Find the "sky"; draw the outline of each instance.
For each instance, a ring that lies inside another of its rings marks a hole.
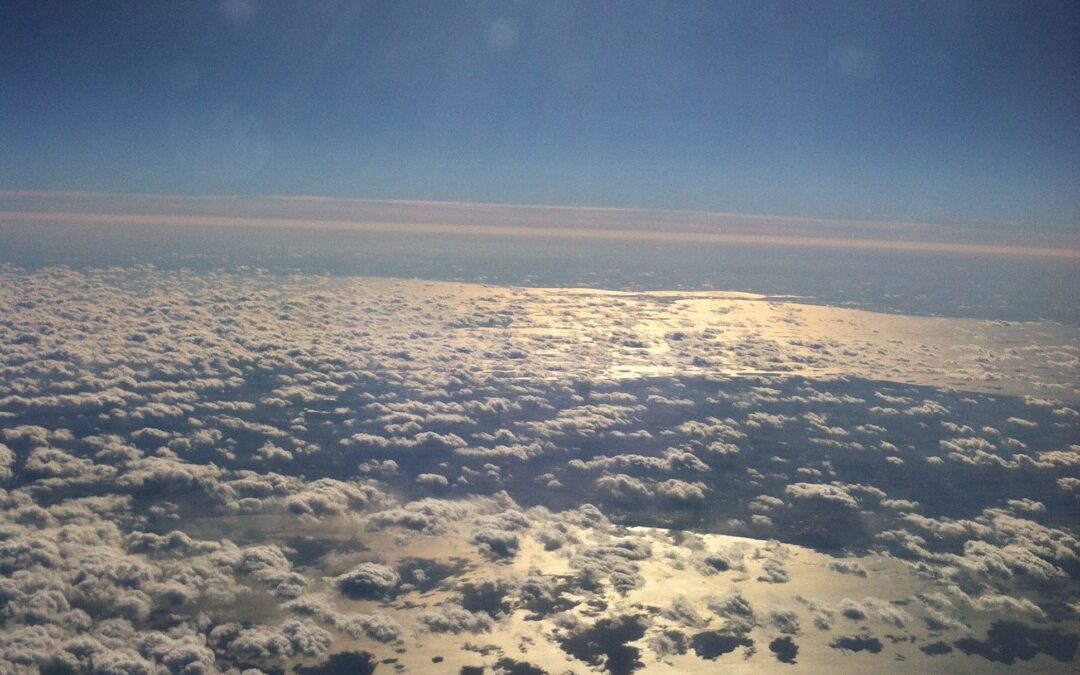
[[[0,4],[0,189],[222,195],[297,195],[714,210],[821,217],[1080,230],[1080,4],[1065,2],[466,2],[132,2],[66,3],[39,0]]]

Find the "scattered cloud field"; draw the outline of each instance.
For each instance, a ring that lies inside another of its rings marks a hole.
[[[492,673],[782,671],[793,668],[936,672],[1067,669],[1077,656],[1080,597],[1080,424],[1077,331],[1051,322],[1004,322],[888,315],[745,294],[522,288],[394,279],[279,276],[256,270],[201,272],[134,268],[84,269],[0,267],[0,573],[0,671],[70,673]]]

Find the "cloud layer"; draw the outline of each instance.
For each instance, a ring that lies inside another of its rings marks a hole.
[[[852,669],[960,661],[963,669],[1025,660],[1039,667],[1073,659],[1080,548],[1073,517],[1080,492],[1075,343],[1051,327],[900,319],[720,294],[634,294],[512,289],[461,284],[154,270],[6,269],[0,270],[0,616],[0,670],[129,673],[267,673],[344,658],[467,672],[469,668],[694,672],[745,659],[764,669],[818,659]],[[967,383],[963,390],[928,387],[950,379]],[[1007,638],[1027,635],[1020,651]]]

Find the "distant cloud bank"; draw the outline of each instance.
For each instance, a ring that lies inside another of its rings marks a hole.
[[[52,224],[101,226],[162,227],[237,227],[323,230],[446,236],[482,236],[545,239],[604,240],[691,244],[778,247],[930,254],[1080,259],[1080,236],[1071,234],[917,224],[705,212],[415,201],[349,200],[314,197],[193,197],[158,195],[121,195],[86,193],[0,192],[0,223],[38,226]]]

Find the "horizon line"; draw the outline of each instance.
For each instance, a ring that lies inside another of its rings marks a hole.
[[[87,190],[71,190],[0,189],[0,196],[29,197],[97,197],[174,199],[205,202],[215,200],[263,200],[329,202],[364,204],[412,205],[523,209],[609,213],[660,214],[729,218],[741,218],[753,221],[769,221],[796,225],[831,224],[880,228],[944,228],[987,233],[990,226],[1009,232],[1030,231],[1049,234],[1077,235],[1066,223],[1045,224],[1026,226],[1014,221],[982,221],[984,224],[932,222],[897,219],[834,217],[803,215],[758,213],[702,209],[652,208],[645,207],[476,201],[462,200],[414,199],[367,197],[350,197],[310,194],[196,194],[153,192],[107,192]]]
[[[510,226],[449,224],[432,222],[416,223],[331,219],[313,219],[159,214],[20,211],[0,211],[0,222],[24,222],[48,224],[93,225],[233,227],[280,229],[303,229],[311,231],[344,231],[391,234],[424,234],[442,236],[484,236],[539,239],[546,238],[603,241],[631,241],[682,244],[732,245],[941,254],[999,257],[1027,257],[1067,260],[1080,260],[1079,248],[999,244],[855,238],[851,237],[680,231],[660,231],[602,228],[545,227],[528,225]]]

